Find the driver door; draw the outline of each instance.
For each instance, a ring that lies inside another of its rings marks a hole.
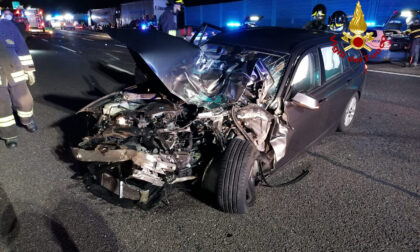
[[[321,69],[318,51],[314,48],[302,56],[295,69],[288,93],[284,111],[287,118],[286,119],[290,128],[287,138],[286,154],[284,162],[286,162],[293,157],[305,149],[309,145],[316,140],[326,131],[327,127],[328,110],[326,105],[324,102],[327,95],[321,85]],[[319,104],[319,108],[316,109],[304,107],[300,104],[294,101],[293,98],[298,93],[307,95],[315,99]]]

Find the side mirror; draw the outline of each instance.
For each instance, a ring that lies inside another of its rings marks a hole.
[[[293,102],[298,105],[312,110],[316,110],[319,109],[319,102],[315,99],[305,94],[301,93],[297,93],[292,99]]]

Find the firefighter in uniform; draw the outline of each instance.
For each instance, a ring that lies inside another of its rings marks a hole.
[[[329,17],[328,26],[329,26],[329,30],[333,32],[340,33],[344,32],[348,32],[348,27],[349,25],[348,20],[346,14],[342,11],[336,11]]]
[[[158,30],[173,36],[177,36],[177,16],[181,9],[183,2],[183,0],[169,0],[167,3],[167,7],[161,16],[160,15],[158,26]]]
[[[410,36],[410,41],[411,45],[410,50],[410,60],[409,62],[410,66],[417,66],[419,58],[420,50],[420,25],[419,18],[415,18],[414,22],[409,26],[409,29],[405,32],[408,32]]]
[[[327,11],[325,5],[321,4],[319,4],[315,6],[312,11],[312,21],[308,22],[303,28],[307,30],[320,30],[324,31],[328,29],[327,25],[325,23]]]
[[[15,109],[22,125],[30,132],[34,132],[38,129],[33,117],[33,98],[28,88],[27,84],[32,85],[35,83],[34,70],[35,72],[34,63],[27,46],[19,30],[7,17],[8,13],[4,13],[4,19],[0,19],[0,109],[0,138],[4,140],[8,148],[12,148],[17,147],[17,135],[16,122],[14,116],[12,107]]]

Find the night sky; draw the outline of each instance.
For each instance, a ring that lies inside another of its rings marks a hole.
[[[121,3],[128,2],[132,2],[136,0],[93,0],[21,0],[20,2],[26,6],[30,5],[33,7],[40,7],[49,12],[60,11],[85,12],[89,9],[95,8],[114,7],[118,6]],[[207,4],[221,2],[227,2],[233,0],[184,0],[185,4],[188,6],[194,5]],[[0,0],[0,5],[4,7],[5,6],[11,6],[11,0]]]

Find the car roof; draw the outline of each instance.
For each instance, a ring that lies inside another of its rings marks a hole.
[[[313,30],[308,30],[292,28],[270,27],[256,27],[254,28],[248,28],[231,31],[227,31],[219,34],[209,40],[208,43],[222,44],[235,46],[239,46],[244,48],[276,53],[290,53],[296,46],[304,44],[309,47],[322,43],[328,42],[330,38],[333,34],[328,32]]]

